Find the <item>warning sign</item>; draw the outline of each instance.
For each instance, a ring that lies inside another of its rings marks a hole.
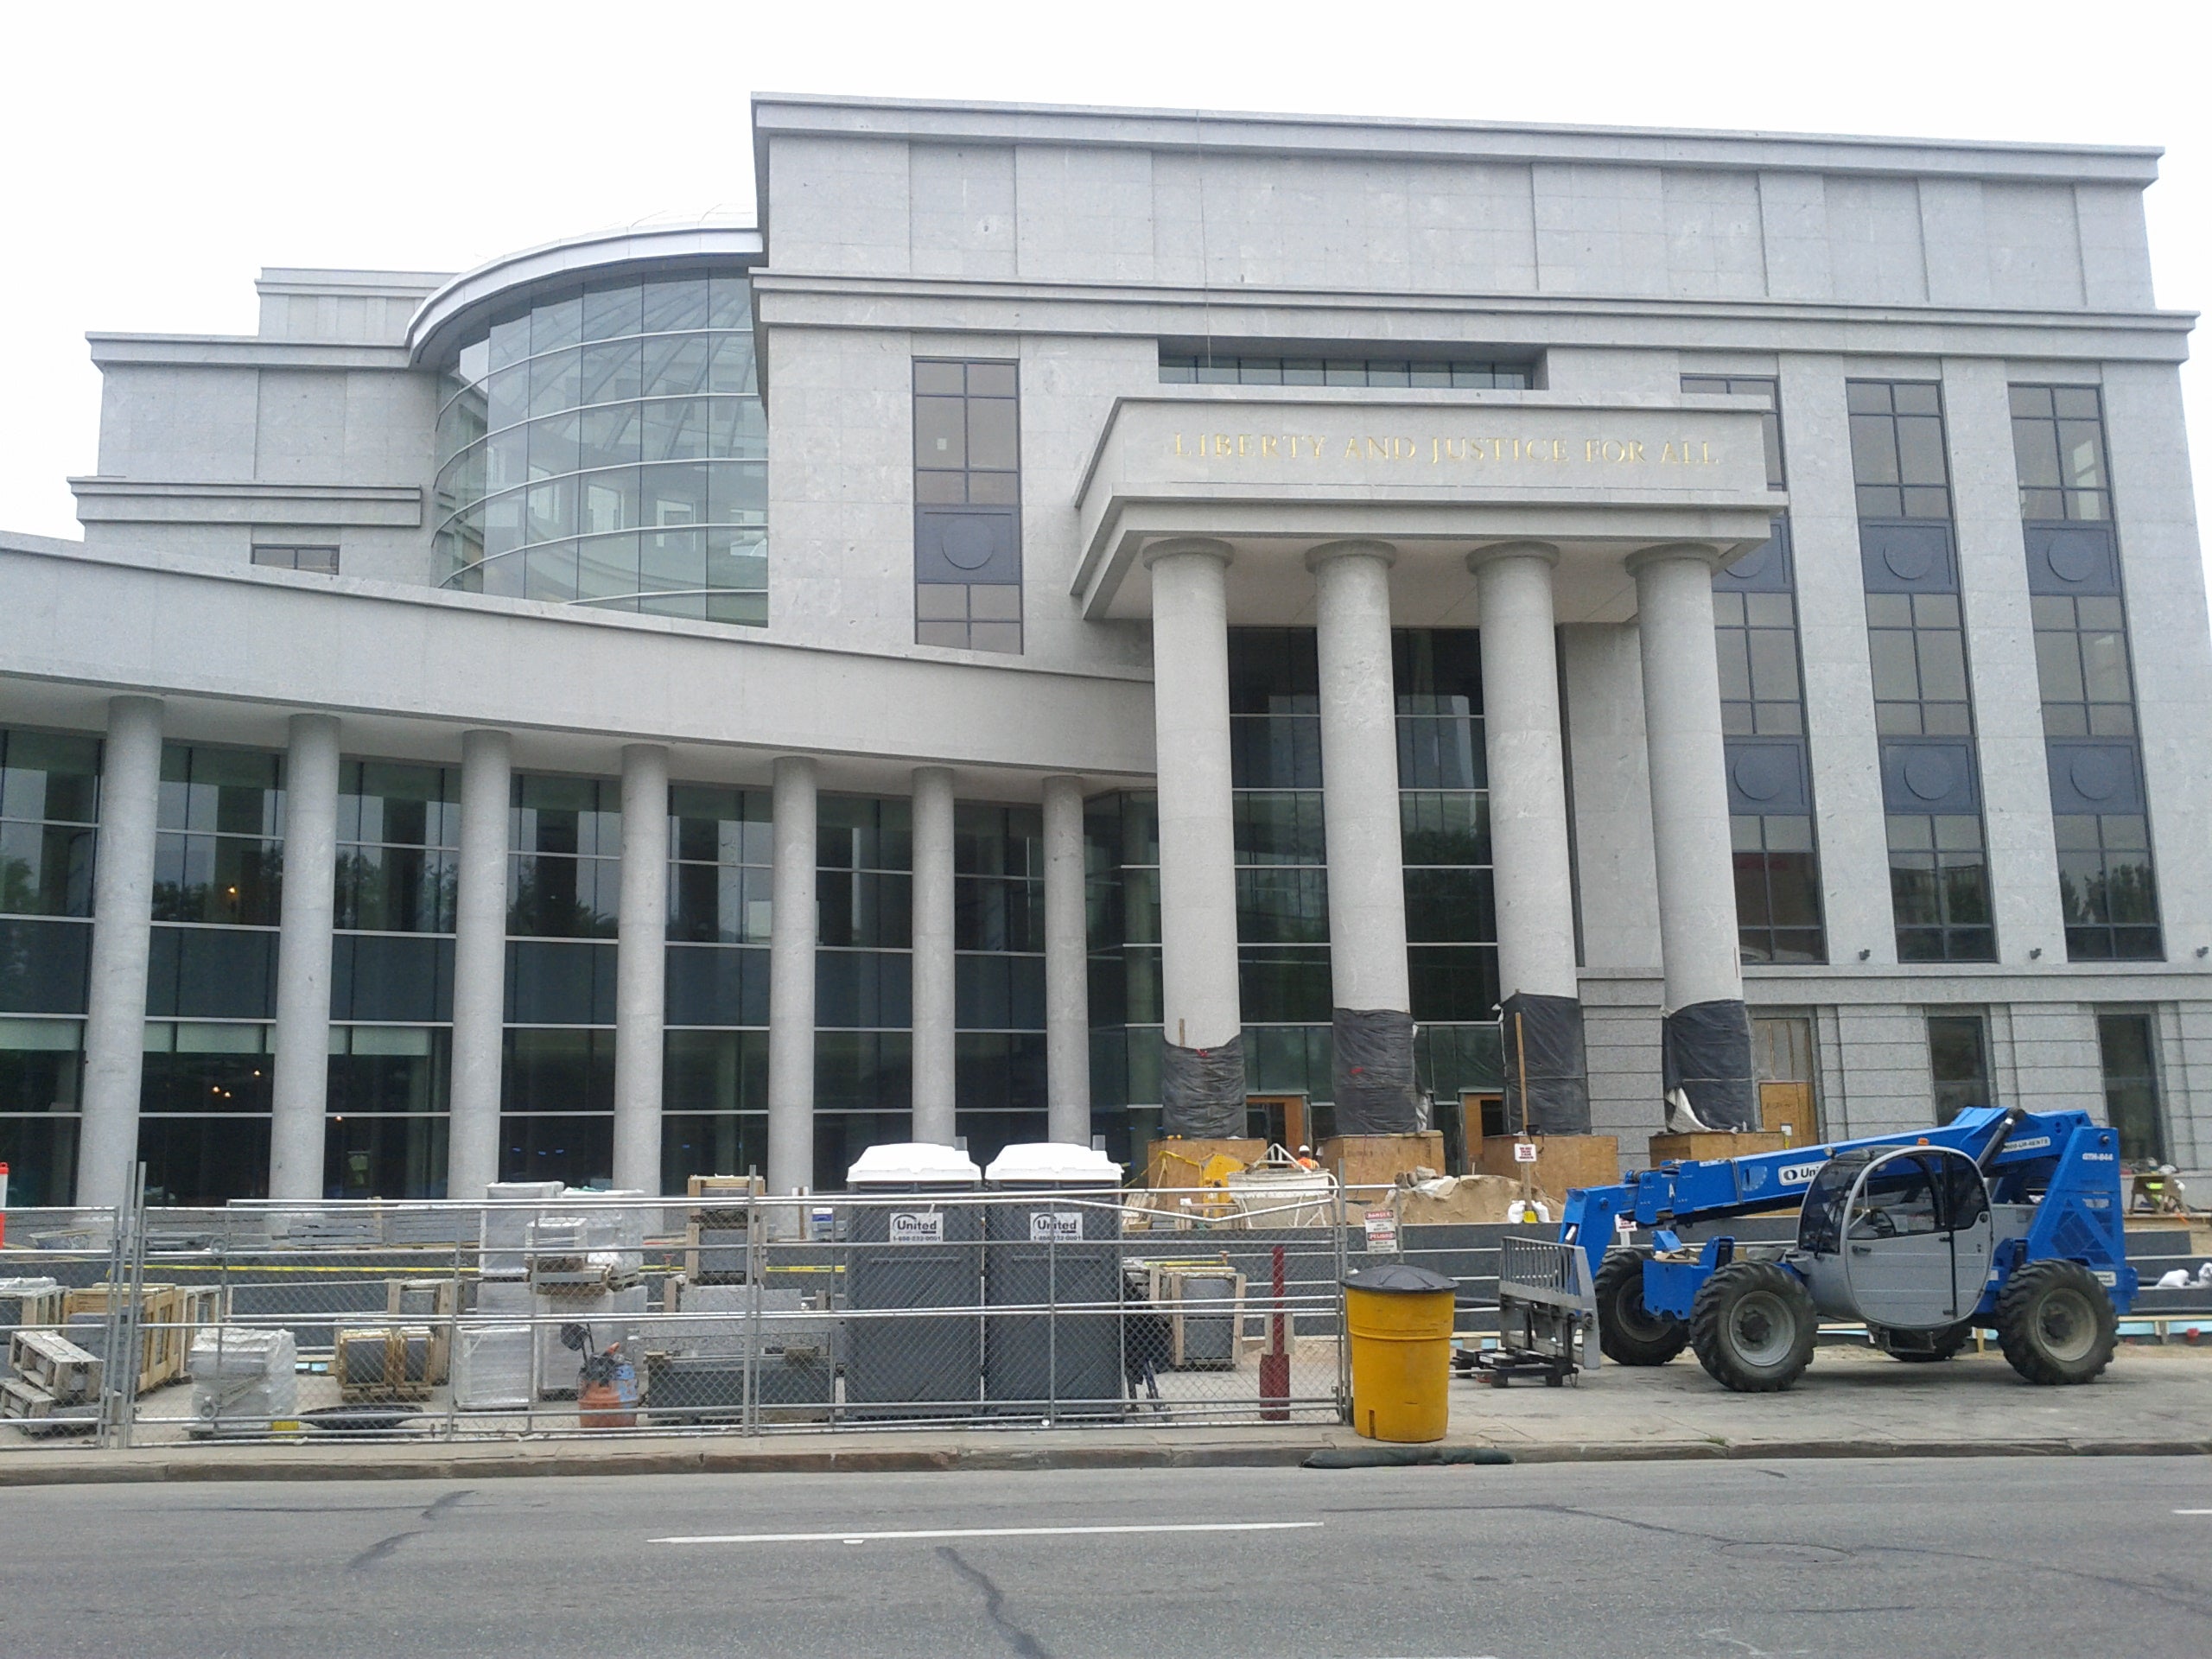
[[[942,1212],[893,1212],[889,1218],[888,1241],[894,1244],[939,1244],[944,1241],[944,1217]]]
[[[1514,1145],[1514,1161],[1522,1164],[1533,1164],[1538,1160],[1538,1148],[1532,1141],[1518,1141]]]
[[[1389,1209],[1367,1211],[1363,1217],[1367,1247],[1370,1251],[1395,1251],[1397,1247],[1397,1222],[1395,1214]]]
[[[1029,1238],[1032,1243],[1079,1243],[1083,1237],[1083,1218],[1080,1211],[1033,1212],[1029,1218]]]

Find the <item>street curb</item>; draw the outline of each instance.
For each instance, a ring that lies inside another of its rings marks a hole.
[[[502,1451],[346,1459],[317,1455],[238,1457],[214,1452],[160,1459],[110,1452],[23,1467],[0,1455],[0,1488],[56,1485],[205,1482],[346,1480],[458,1480],[561,1476],[893,1473],[1296,1466],[1313,1452],[1343,1442],[1311,1441],[1176,1446],[780,1450],[712,1447],[630,1453],[597,1447],[531,1454]],[[2212,1440],[2037,1440],[1889,1442],[1856,1439],[1825,1440],[1573,1442],[1503,1446],[1516,1464],[2008,1457],[2212,1456]]]

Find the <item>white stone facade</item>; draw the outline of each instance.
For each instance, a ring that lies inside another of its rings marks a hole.
[[[1324,755],[1347,777],[1389,721],[1386,629],[1484,628],[1516,662],[1557,663],[1557,696],[1499,697],[1491,758],[1499,918],[1510,971],[1583,1003],[1592,1124],[1635,1155],[1659,1123],[1662,1007],[1741,995],[1755,1015],[1802,1015],[1821,1132],[1834,1139],[1929,1121],[1931,1012],[1984,1016],[1990,1089],[2005,1103],[2106,1109],[2097,1013],[2140,1012],[2152,1021],[2164,1155],[2187,1170],[2212,1164],[2212,648],[2176,375],[2193,319],[2155,307],[2140,204],[2156,156],[2135,150],[761,98],[753,106],[760,231],[646,233],[535,251],[473,275],[269,270],[255,338],[93,336],[105,387],[98,475],[76,480],[83,543],[0,537],[0,728],[108,734],[106,810],[145,810],[161,739],[290,752],[322,779],[332,718],[340,753],[454,767],[479,823],[461,838],[450,1090],[452,1191],[498,1175],[505,841],[481,822],[512,768],[618,779],[632,812],[671,781],[770,791],[778,814],[764,1164],[779,1188],[816,1180],[813,939],[785,912],[811,905],[818,791],[916,800],[912,988],[915,1133],[955,1134],[952,799],[1042,810],[1046,1075],[1027,1103],[1062,1137],[1124,1114],[1086,1071],[1080,801],[1160,786],[1166,1040],[1217,1045],[1240,1028],[1223,627],[1321,630]],[[441,370],[500,305],[600,271],[680,272],[705,260],[749,270],[766,442],[767,622],[754,627],[448,589],[434,550]],[[1899,963],[1846,383],[1869,379],[1939,385],[1996,938],[1993,962]],[[2007,391],[2021,384],[2099,390],[2163,945],[2159,960],[2069,961]],[[1709,572],[1758,545],[1787,512],[1825,963],[1744,963],[1732,949]],[[917,644],[916,359],[1010,361],[1019,381],[1019,652]],[[149,826],[102,821],[77,1198],[112,1202],[130,1153],[148,910]],[[659,968],[668,899],[654,834],[626,834],[620,904],[613,1179],[651,1186],[664,1091]],[[314,1192],[321,1099],[302,1058],[325,1047],[328,905],[287,906],[275,1030],[279,1195]],[[1405,1012],[1407,918],[1388,848],[1329,869],[1340,903],[1337,1005]],[[1523,365],[1526,389],[1164,383],[1162,353]],[[1683,390],[1684,376],[1747,377],[1779,387],[1787,486],[1761,467],[1759,398]],[[1390,808],[1332,801],[1332,852],[1389,841]],[[255,547],[336,546],[336,576],[257,566]]]

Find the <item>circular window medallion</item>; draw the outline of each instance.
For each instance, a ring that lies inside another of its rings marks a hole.
[[[947,562],[957,569],[969,571],[978,569],[988,563],[995,548],[992,521],[978,517],[962,517],[947,519],[942,530],[941,549]]]
[[[2078,584],[2088,581],[2097,573],[2101,562],[2095,549],[2083,538],[2069,536],[2056,538],[2048,550],[2047,558],[2053,573],[2063,581]]]
[[[2101,802],[2110,798],[2118,790],[2121,782],[2121,768],[2112,755],[2097,751],[2085,751],[2075,755],[2070,763],[2069,775],[2075,788],[2084,799]]]
[[[1933,802],[1941,800],[1950,793],[1954,785],[1955,773],[1951,760],[1942,753],[1922,749],[1907,758],[1903,769],[1904,781],[1914,795],[1923,800]]]
[[[1774,556],[1772,543],[1769,542],[1750,550],[1726,569],[1725,575],[1739,582],[1747,582],[1758,579],[1770,570]]]
[[[1761,802],[1770,801],[1781,793],[1788,779],[1785,768],[1779,756],[1769,752],[1754,750],[1739,754],[1733,764],[1732,775],[1738,791],[1748,799]]]
[[[1917,582],[1929,575],[1934,563],[1933,551],[1926,544],[1914,542],[1897,542],[1885,549],[1883,558],[1885,565],[1896,578],[1903,582]]]

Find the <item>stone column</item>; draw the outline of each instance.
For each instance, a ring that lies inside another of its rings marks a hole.
[[[662,1190],[662,1135],[669,821],[669,757],[664,746],[632,743],[623,750],[621,851],[618,926],[613,1184],[619,1189],[658,1195]]]
[[[912,775],[912,1137],[916,1141],[952,1146],[956,1136],[954,779],[949,767],[917,767]]]
[[[1545,1133],[1586,1134],[1590,1128],[1586,1057],[1579,987],[1552,584],[1558,550],[1546,543],[1522,541],[1482,549],[1469,557],[1478,584],[1484,722],[1507,1080],[1506,1124]]]
[[[120,696],[111,699],[103,759],[93,891],[93,931],[90,965],[76,1202],[82,1206],[111,1206],[128,1202],[137,1161],[150,936],[150,917],[162,756],[163,706],[157,698]]]
[[[1673,543],[1645,549],[1628,560],[1637,588],[1666,1014],[1662,1065],[1670,1127],[1737,1130],[1757,1128],[1758,1115],[1738,944],[1730,818],[1721,728],[1711,579],[1718,550],[1702,543]]]
[[[275,1008],[270,1196],[278,1198],[315,1199],[325,1192],[325,1126],[329,1065],[330,1005],[340,759],[338,721],[326,714],[300,714],[291,717],[285,779],[283,868]]]
[[[503,1068],[512,775],[512,740],[504,730],[472,730],[464,734],[461,788],[461,842],[456,895],[448,1197],[462,1199],[480,1199],[488,1184],[499,1179]]]
[[[778,1196],[811,1185],[814,1168],[813,1130],[815,1067],[817,819],[817,767],[810,757],[778,757],[773,766],[773,893],[771,938],[768,1191]]]
[[[1056,1143],[1088,1146],[1091,1136],[1089,1050],[1086,863],[1083,785],[1079,777],[1055,776],[1045,779],[1043,798],[1045,880],[1046,987],[1048,1135]]]
[[[1159,808],[1164,1034],[1163,1127],[1169,1135],[1203,1136],[1243,1134],[1245,1100],[1238,971],[1233,810],[1228,696],[1225,574],[1232,552],[1226,543],[1194,537],[1156,543],[1145,554],[1152,586],[1156,766]]]
[[[1317,639],[1332,993],[1335,1111],[1339,1133],[1407,1133],[1417,1128],[1406,928],[1389,577],[1396,550],[1382,541],[1351,540],[1317,546],[1306,557],[1317,587]]]

